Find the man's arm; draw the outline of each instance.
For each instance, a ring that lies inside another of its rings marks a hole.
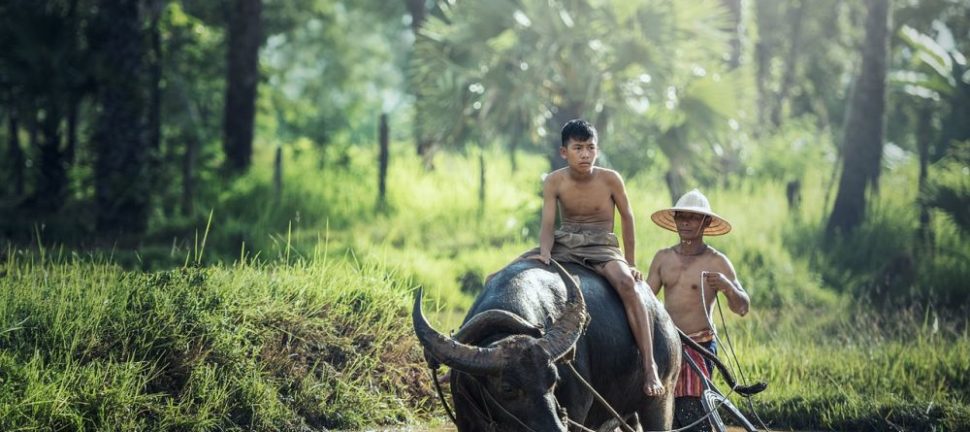
[[[662,287],[662,281],[660,273],[661,259],[660,255],[662,251],[658,251],[654,257],[650,264],[646,281],[649,287],[651,288],[655,295],[658,294]]]
[[[750,305],[750,301],[749,297],[738,280],[732,264],[728,258],[722,254],[718,254],[717,258],[721,272],[709,272],[705,273],[705,283],[717,290],[725,294],[729,304],[729,308],[738,315],[743,316],[747,314]]]
[[[633,275],[636,280],[642,280],[642,273],[635,269],[636,264],[635,253],[636,255],[635,225],[633,212],[628,199],[623,181],[619,174],[613,173],[615,177],[613,188],[613,199],[620,216],[622,232],[624,256],[628,264],[633,271]]]
[[[544,182],[543,189],[543,203],[541,216],[540,235],[540,251],[539,255],[534,255],[528,258],[538,259],[548,265],[551,257],[551,250],[555,241],[554,229],[557,199],[557,188],[558,178],[554,173],[547,176]]]

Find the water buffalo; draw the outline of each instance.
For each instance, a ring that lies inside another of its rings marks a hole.
[[[575,376],[565,360],[572,357],[575,368],[620,415],[629,420],[636,413],[644,430],[665,430],[671,428],[674,386],[681,363],[681,344],[678,332],[664,308],[653,296],[645,296],[654,325],[653,348],[660,378],[668,391],[660,397],[645,397],[641,360],[619,297],[603,278],[580,266],[567,264],[568,269],[579,281],[579,287],[554,263],[549,267],[535,260],[523,260],[512,263],[491,277],[469,311],[460,330],[451,338],[430,327],[422,312],[420,291],[416,299],[412,317],[416,333],[430,361],[443,363],[451,367],[451,390],[459,431],[530,430],[539,432],[568,430],[565,418],[593,429],[606,430],[618,425],[611,414]]]

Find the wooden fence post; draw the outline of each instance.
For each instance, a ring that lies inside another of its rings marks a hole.
[[[378,195],[376,209],[379,213],[386,210],[386,182],[389,154],[389,138],[388,117],[386,113],[381,113],[379,123],[379,144],[380,148],[379,155],[379,174]]]

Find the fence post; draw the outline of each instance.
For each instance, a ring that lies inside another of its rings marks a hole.
[[[388,122],[387,113],[381,113],[379,123],[379,144],[380,148],[379,155],[379,175],[378,194],[376,210],[381,213],[386,210],[386,182],[389,154],[388,144],[389,138]]]

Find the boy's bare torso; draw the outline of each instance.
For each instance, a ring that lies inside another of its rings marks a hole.
[[[658,252],[656,258],[662,287],[665,291],[664,298],[665,306],[676,326],[688,334],[711,329],[707,318],[711,314],[717,291],[708,286],[704,286],[702,299],[702,271],[722,272],[733,280],[733,273],[726,263],[726,258],[719,252],[707,245],[701,254],[692,256],[678,254],[672,246]],[[704,308],[700,307],[703,300]]]
[[[615,209],[616,205],[613,196],[618,184],[618,175],[614,172],[606,169],[595,167],[591,174],[582,178],[574,178],[568,167],[556,171],[550,174],[554,186],[563,224],[579,224],[592,229],[597,229],[612,232],[614,227]]]

